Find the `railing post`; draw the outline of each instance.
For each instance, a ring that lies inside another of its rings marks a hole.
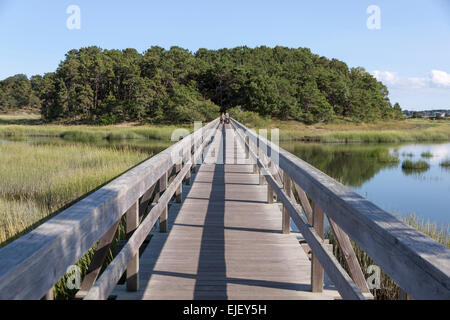
[[[267,200],[268,204],[272,204],[274,199],[274,192],[272,187],[270,183],[267,183]],[[270,166],[270,161],[269,163],[269,168]]]
[[[267,186],[267,202],[270,204],[274,203],[273,202],[274,196],[274,192],[272,187],[268,181]],[[267,168],[268,166],[269,174],[270,172],[269,168],[270,169],[272,164],[270,160],[269,160],[268,164]]]
[[[267,187],[267,200],[268,204],[272,204],[274,199],[274,193],[272,188],[270,184],[268,182]]]
[[[188,185],[190,185],[191,179],[191,175],[192,165],[191,167],[187,172],[186,176],[185,177],[185,183]]]
[[[139,252],[137,252],[133,258],[128,262],[126,273],[126,287],[127,291],[137,291],[139,286],[139,278],[138,274],[139,268]],[[139,203],[140,202],[136,201],[131,208],[127,210],[126,215],[126,228],[127,238],[130,238],[133,233],[137,228],[139,224]]]
[[[167,232],[168,230],[168,225],[167,221],[168,217],[168,207],[166,203],[159,218],[160,230],[160,232]],[[167,189],[168,179],[168,175],[166,171],[162,176],[159,181],[159,195]]]
[[[180,183],[180,184],[177,188],[175,195],[176,195],[176,203],[181,203],[182,197],[182,183]],[[181,162],[180,164],[176,164],[176,173],[177,175],[180,171],[182,167],[182,166]]]
[[[285,235],[290,233],[290,216],[285,207],[284,205],[283,207],[282,220],[282,231]],[[291,179],[286,172],[283,171],[283,187],[286,194],[290,199],[292,192],[292,184]]]
[[[247,136],[245,136],[245,159],[249,159],[249,137]]]
[[[322,266],[317,258],[314,253],[312,253],[311,270],[311,280],[312,292],[322,292],[324,283],[324,271]],[[324,240],[324,213],[318,205],[314,203],[313,210],[313,226],[318,235]]]
[[[264,175],[263,175],[261,170],[259,170],[259,185],[264,185],[265,178]]]

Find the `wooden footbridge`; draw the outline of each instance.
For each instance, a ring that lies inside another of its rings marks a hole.
[[[90,265],[82,279],[76,297],[80,299],[312,299],[372,299],[364,272],[359,265],[350,238],[366,252],[402,289],[408,296],[417,299],[450,299],[450,250],[402,222],[310,165],[232,119],[229,125],[216,119],[157,155],[142,163],[83,199],[22,237],[0,249],[0,299],[52,299],[53,287],[91,248],[95,249]],[[105,257],[121,225],[125,225],[127,239],[112,261],[105,268]],[[324,236],[325,215],[345,259],[345,269],[338,262]]]

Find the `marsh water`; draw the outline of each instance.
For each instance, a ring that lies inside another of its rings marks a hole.
[[[450,158],[450,143],[432,144],[399,144],[395,145],[385,144],[322,144],[294,142],[280,144],[283,148],[294,154],[342,183],[368,199],[387,212],[402,216],[414,213],[419,217],[441,225],[448,225],[450,221],[450,168],[441,166],[441,162]],[[402,170],[402,163],[406,160],[417,161],[421,160],[429,163],[429,169],[415,170]],[[423,153],[431,153],[431,156]]]
[[[413,213],[426,221],[435,222],[441,225],[446,225],[450,223],[450,169],[439,165],[443,160],[450,159],[450,143],[430,144],[336,144],[293,142],[282,142],[281,147],[294,154],[360,194],[388,212],[402,216]],[[151,156],[167,148],[171,143],[158,140],[127,140],[111,142],[104,140],[99,141],[83,142],[106,148],[129,148],[139,150],[147,153]],[[25,138],[29,143],[38,144],[63,144],[80,143],[57,138]],[[429,164],[429,169],[423,170],[402,170],[402,162],[406,160],[418,161],[423,160]],[[424,157],[422,153],[431,153],[431,157]]]

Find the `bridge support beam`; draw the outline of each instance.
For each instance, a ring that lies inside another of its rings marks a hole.
[[[324,284],[324,270],[322,266],[317,258],[314,253],[312,253],[311,268],[311,280],[312,292],[322,292]],[[314,203],[313,210],[313,226],[318,235],[324,240],[324,213],[318,205]]]
[[[128,263],[126,271],[126,287],[127,291],[137,291],[139,286],[139,277],[138,273],[139,269],[139,251],[134,256]],[[130,238],[133,233],[137,228],[139,224],[139,202],[137,201],[126,213],[126,228],[127,238]]]

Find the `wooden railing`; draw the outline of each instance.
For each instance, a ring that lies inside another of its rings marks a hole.
[[[75,264],[91,248],[97,243],[96,251],[76,297],[88,299],[106,299],[125,271],[128,290],[138,290],[139,249],[155,223],[159,219],[161,232],[167,232],[168,203],[175,194],[177,202],[181,202],[181,188],[183,180],[189,180],[191,172],[218,127],[219,119],[216,119],[155,156],[137,166],[73,205],[27,234],[0,249],[0,299],[52,299],[53,286],[67,273],[67,268]],[[125,215],[127,238],[126,243],[98,279],[107,253],[121,221],[123,215]]]
[[[376,262],[399,286],[407,294],[414,299],[450,299],[450,249],[402,222],[309,164],[252,131],[234,119],[230,120],[245,148],[247,156],[255,161],[255,172],[260,172],[260,183],[266,180],[268,184],[268,202],[272,203],[274,192],[283,205],[282,222],[282,232],[289,233],[291,218],[312,250],[312,265],[311,280],[313,292],[320,292],[323,288],[324,269],[344,299],[359,299],[372,298],[350,241],[350,238]],[[326,214],[331,227],[342,251],[350,273],[348,274],[329,250],[324,239],[324,220]],[[291,195],[294,188],[300,203]],[[308,196],[313,201],[311,206]]]

